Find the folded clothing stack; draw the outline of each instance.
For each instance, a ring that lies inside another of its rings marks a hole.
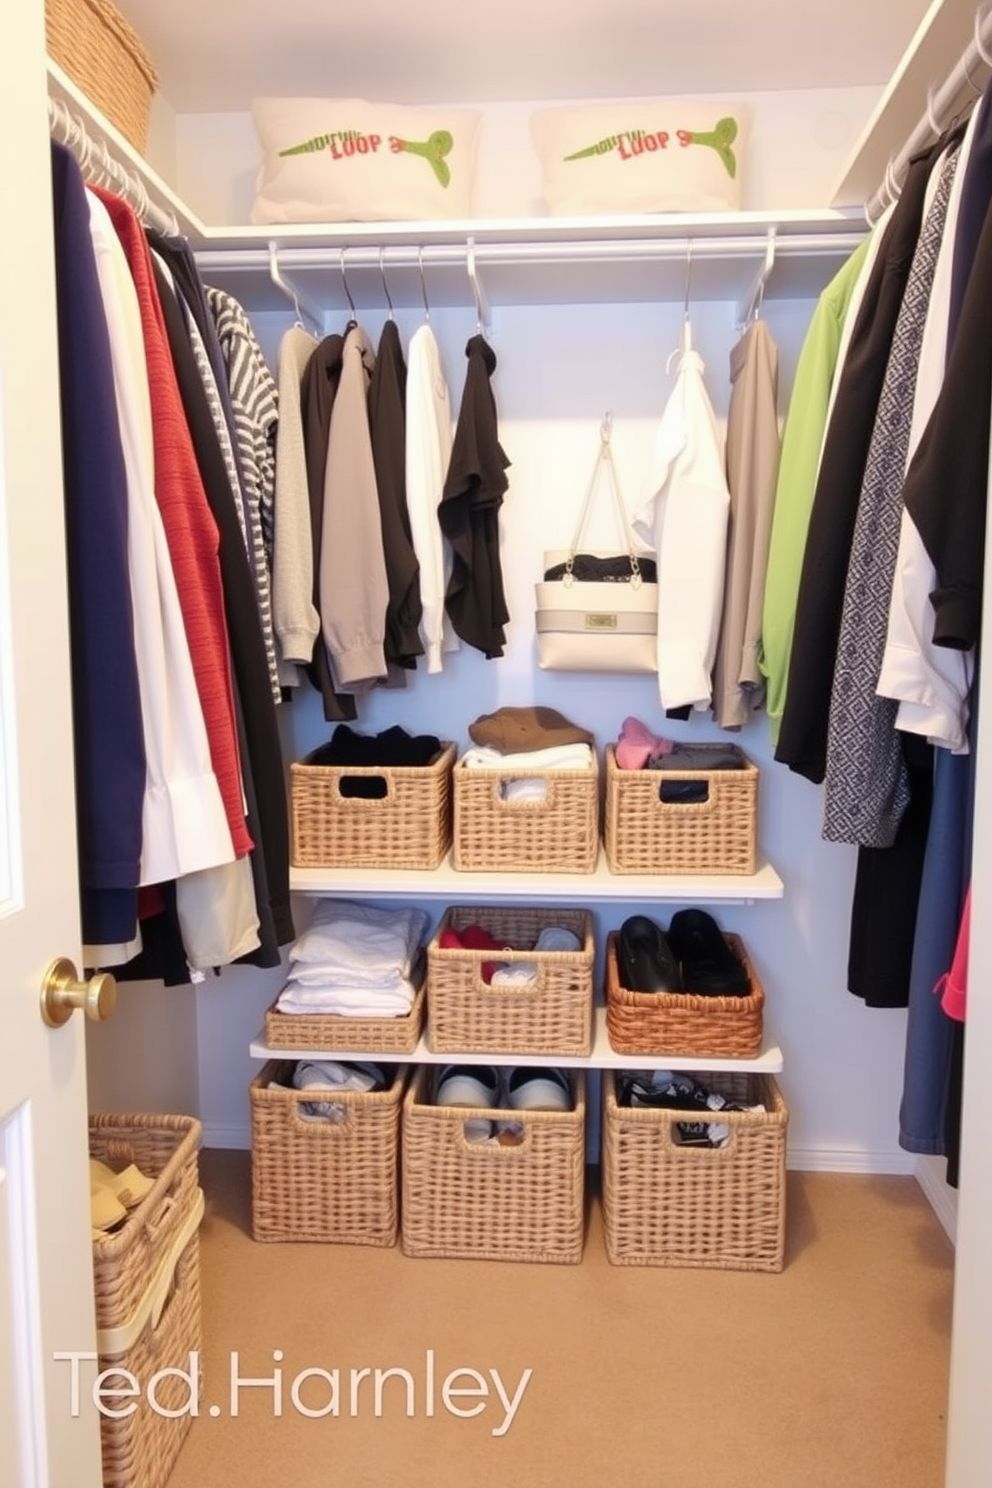
[[[646,769],[668,772],[690,772],[705,773],[721,770],[739,770],[745,768],[748,760],[738,745],[723,742],[701,743],[678,742],[655,734],[636,717],[627,717],[623,721],[615,747],[616,764],[621,770]]]
[[[438,940],[439,949],[463,949],[501,951],[517,951],[523,949],[531,949],[537,952],[567,952],[581,950],[581,942],[576,934],[564,927],[550,926],[543,928],[532,947],[510,946],[502,943],[481,925],[471,924],[459,930],[448,928],[441,931]],[[500,963],[496,960],[482,962],[480,973],[483,982],[497,986],[525,985],[536,980],[538,975],[537,963],[530,962]]]
[[[431,765],[437,758],[443,747],[441,740],[433,735],[412,735],[397,724],[373,736],[363,735],[346,724],[338,724],[330,740],[307,755],[303,763],[312,766],[370,768],[422,768]],[[372,777],[353,776],[343,779],[339,787],[342,797],[381,799],[382,785]]]
[[[326,1092],[355,1091],[364,1093],[387,1090],[391,1080],[384,1066],[368,1062],[346,1062],[327,1060],[308,1060],[298,1062],[293,1071],[291,1085],[287,1086],[285,1081],[272,1082],[279,1088]],[[298,1110],[301,1118],[340,1124],[345,1118],[347,1109],[345,1102],[329,1100],[312,1100],[300,1103]]]
[[[414,908],[377,909],[345,900],[318,900],[312,923],[290,948],[289,978],[276,1003],[279,1013],[322,1014],[356,1017],[397,1017],[409,1015],[419,986],[425,934],[429,917],[425,911]]]
[[[460,763],[468,768],[479,769],[543,771],[590,769],[593,763],[594,734],[574,724],[555,709],[541,706],[503,707],[492,714],[482,715],[471,724],[468,731],[474,746],[462,755]],[[508,800],[545,799],[546,787],[543,781],[533,777],[503,783],[502,794]]]
[[[661,1069],[650,1071],[627,1071],[618,1073],[616,1087],[618,1105],[630,1107],[643,1107],[693,1111],[706,1114],[707,1119],[676,1123],[679,1140],[683,1145],[721,1147],[727,1145],[730,1137],[730,1125],[708,1119],[713,1114],[723,1112],[764,1112],[765,1106],[761,1103],[750,1105],[730,1100],[686,1074]]]

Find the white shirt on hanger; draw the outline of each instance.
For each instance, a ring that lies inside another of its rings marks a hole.
[[[665,709],[690,705],[699,711],[710,706],[713,668],[721,618],[730,496],[726,477],[724,439],[704,386],[704,362],[691,348],[687,326],[678,365],[676,383],[665,408],[656,441],[649,481],[649,493],[634,513],[632,525],[638,536],[656,552],[658,589],[657,657],[660,700]]]
[[[443,605],[451,567],[450,547],[443,535],[437,515],[451,456],[453,432],[450,398],[434,333],[429,325],[421,325],[413,334],[409,342],[406,399],[406,490],[412,542],[420,569],[420,590],[422,606],[420,633],[426,652],[428,674],[442,671],[442,654],[458,650],[460,644]]]

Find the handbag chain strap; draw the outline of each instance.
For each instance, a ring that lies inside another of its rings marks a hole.
[[[638,588],[642,582],[642,577],[629,522],[619,487],[611,446],[612,414],[607,412],[600,427],[600,447],[565,566],[563,583],[567,586],[574,582],[573,567],[583,531],[590,512],[600,468],[605,464],[608,472],[615,504],[631,567],[631,585]]]

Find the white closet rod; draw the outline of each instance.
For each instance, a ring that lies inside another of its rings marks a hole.
[[[143,224],[166,235],[175,236],[180,233],[175,215],[166,212],[150,201],[141,178],[128,171],[109,153],[105,139],[95,140],[89,133],[80,117],[71,113],[63,100],[49,97],[48,106],[50,133],[55,140],[70,149],[79,164],[84,180],[112,191],[131,206]]]
[[[929,90],[926,108],[919,121],[900,151],[889,159],[883,180],[865,206],[865,214],[869,223],[874,223],[888,204],[898,196],[912,157],[938,137],[961,111],[962,93],[970,92],[972,101],[977,100],[980,88],[992,72],[992,11],[980,6],[975,15],[972,39],[941,86]]]
[[[477,268],[500,265],[554,265],[572,263],[684,261],[691,241],[693,261],[751,258],[760,263],[765,259],[769,235],[765,229],[759,233],[708,237],[695,235],[661,239],[566,241],[519,241],[495,243],[474,242],[474,263]],[[470,253],[467,242],[429,245],[363,246],[341,248],[334,246],[278,247],[278,260],[283,269],[339,269],[343,252],[345,269],[412,268],[423,266],[453,266],[468,269]],[[863,231],[855,227],[850,232],[815,234],[778,232],[775,237],[775,261],[787,256],[836,255],[854,250],[863,239]],[[237,249],[204,249],[197,252],[197,262],[204,268],[230,272],[268,265],[268,247]]]

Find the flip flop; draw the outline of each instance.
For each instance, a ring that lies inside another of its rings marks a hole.
[[[91,1187],[91,1229],[106,1233],[123,1222],[127,1217],[127,1212],[124,1206],[110,1189],[102,1186]]]
[[[126,1208],[136,1207],[150,1192],[154,1185],[155,1180],[145,1175],[132,1163],[122,1173],[116,1173],[106,1164],[97,1159],[90,1158],[91,1190],[94,1186],[107,1188]]]

